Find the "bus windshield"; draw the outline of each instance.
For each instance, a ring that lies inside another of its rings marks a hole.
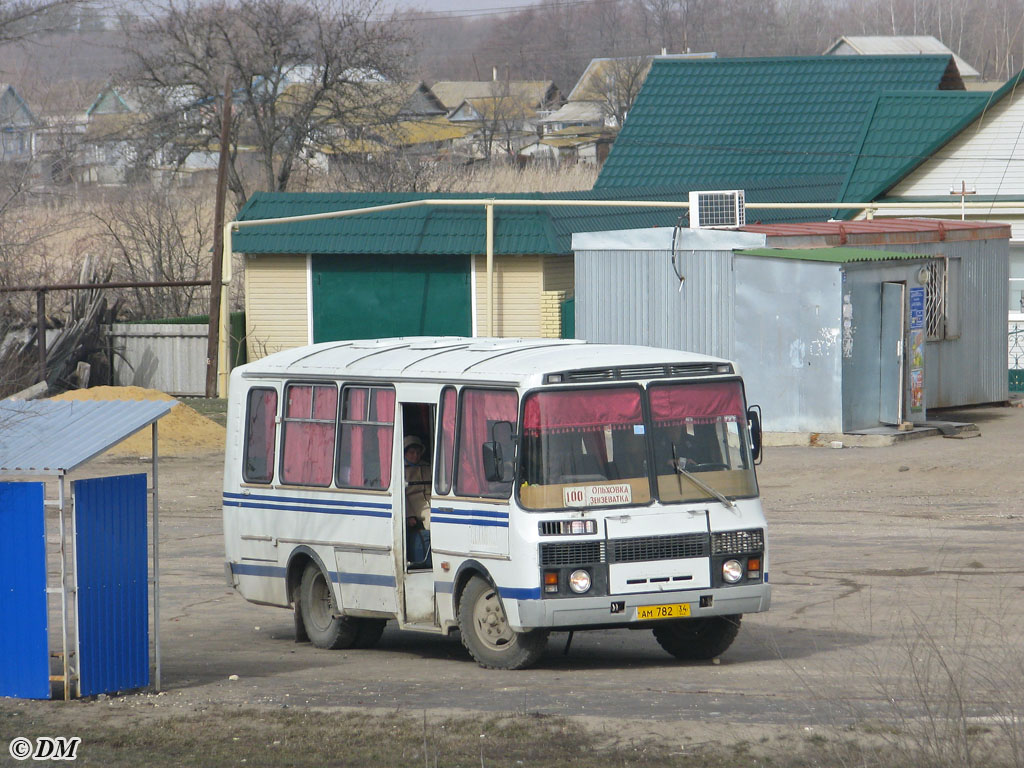
[[[524,509],[543,510],[583,507],[647,505],[655,496],[664,502],[697,501],[719,498],[714,492],[728,496],[753,496],[757,491],[747,436],[741,385],[738,381],[656,384],[648,390],[650,420],[644,420],[644,392],[638,385],[535,392],[525,397],[519,468],[519,500]],[[693,473],[699,473],[699,483],[692,480]]]
[[[653,447],[658,496],[661,501],[701,501],[715,498],[702,484],[727,497],[748,497],[758,494],[748,436],[741,384],[737,381],[653,384],[649,389],[651,424],[650,434]]]

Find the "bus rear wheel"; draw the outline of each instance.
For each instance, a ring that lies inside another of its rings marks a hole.
[[[482,578],[474,576],[465,587],[459,601],[459,615],[458,620],[462,643],[481,667],[499,669],[523,669],[536,663],[545,652],[548,632],[541,630],[518,632],[510,627],[496,588]]]
[[[686,660],[705,660],[718,657],[728,649],[737,636],[740,626],[742,615],[733,615],[686,619],[662,623],[653,628],[654,637],[664,650],[679,659]]]
[[[335,616],[335,601],[331,585],[322,570],[315,563],[309,563],[304,570],[299,589],[299,597],[303,626],[309,639],[316,647],[324,649],[340,649],[352,647],[356,642],[359,635],[360,623],[358,619]]]

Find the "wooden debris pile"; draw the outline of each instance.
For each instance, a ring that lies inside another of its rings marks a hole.
[[[111,367],[108,348],[102,326],[115,316],[117,307],[109,307],[100,285],[109,280],[110,274],[98,275],[92,260],[87,256],[81,269],[80,284],[97,284],[96,290],[73,291],[66,318],[45,317],[46,362],[44,375],[40,370],[39,351],[39,331],[35,317],[26,317],[9,311],[0,316],[0,398],[7,397],[40,383],[45,383],[47,391],[58,391],[88,385],[89,381],[107,383]]]

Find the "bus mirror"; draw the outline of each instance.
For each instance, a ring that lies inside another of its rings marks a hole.
[[[753,405],[748,408],[747,415],[748,426],[750,435],[752,456],[755,463],[760,464],[762,457],[762,436],[761,409],[759,405]]]
[[[483,465],[485,477],[488,482],[497,482],[502,483],[511,481],[511,476],[507,476],[506,470],[507,466],[503,459],[503,452],[501,444],[496,441],[482,443],[482,451]]]

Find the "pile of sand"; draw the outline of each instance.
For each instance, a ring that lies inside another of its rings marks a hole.
[[[178,403],[158,423],[158,448],[160,456],[187,456],[224,450],[226,429],[186,405]],[[74,390],[55,396],[52,400],[174,400],[171,396],[159,391],[132,386],[101,386],[85,389]],[[144,429],[111,448],[108,454],[115,455],[148,456],[152,455],[152,434],[149,428]]]

